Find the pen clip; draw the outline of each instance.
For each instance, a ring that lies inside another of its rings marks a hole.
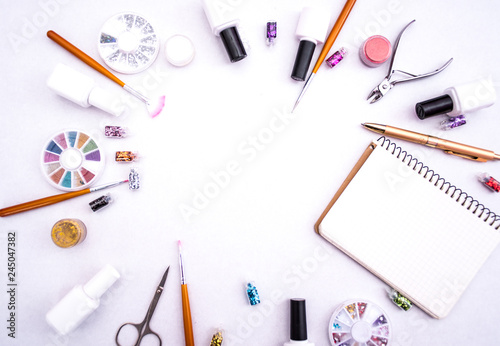
[[[444,150],[445,153],[453,155],[467,159],[480,162],[487,162],[487,160],[483,158],[475,156],[464,154],[454,152],[450,150]]]

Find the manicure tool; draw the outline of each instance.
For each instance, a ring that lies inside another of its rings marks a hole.
[[[328,37],[318,58],[315,65],[295,103],[292,112],[292,114],[298,105],[320,67],[323,61],[326,57],[342,28],[353,7],[357,0],[347,0],[339,16]]]
[[[150,321],[153,315],[158,302],[162,293],[163,293],[164,287],[167,277],[169,270],[169,266],[165,272],[156,290],[145,317],[141,323],[124,323],[118,330],[115,339],[116,345],[121,346],[118,340],[120,333],[125,326],[131,326],[137,330],[137,339],[134,344],[134,346],[139,346],[141,343],[144,337],[150,334],[155,336],[159,342],[160,346],[162,345],[162,341],[159,335],[150,328]],[[131,328],[125,328],[128,329],[133,329]],[[128,334],[127,332],[124,334]]]
[[[398,83],[406,82],[423,78],[431,76],[436,74],[442,71],[452,62],[453,58],[449,59],[443,66],[436,70],[428,73],[422,74],[414,74],[410,73],[400,70],[394,68],[394,64],[395,58],[400,40],[405,30],[416,20],[412,20],[409,24],[407,24],[399,34],[397,38],[394,46],[393,53],[390,64],[389,68],[388,73],[382,82],[373,89],[368,96],[367,100],[371,99],[370,103],[374,103],[380,100],[391,89]],[[396,72],[409,76],[405,79],[391,80],[391,79]]]

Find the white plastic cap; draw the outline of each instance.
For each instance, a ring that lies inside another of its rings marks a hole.
[[[190,63],[193,59],[195,55],[195,49],[193,44],[191,40],[187,37],[183,35],[174,35],[168,39],[165,43],[165,54],[168,62],[175,66],[181,67],[186,65]]]
[[[49,77],[47,83],[48,87],[61,96],[83,107],[88,107],[92,105],[110,114],[117,116],[123,114],[126,109],[125,104],[115,95],[95,85],[95,81],[91,78],[63,64],[59,63]]]
[[[480,109],[488,107],[492,105],[496,102],[497,96],[495,88],[491,80],[484,78],[476,81],[462,84],[446,89],[444,92],[452,97],[453,101],[453,110],[447,114],[452,117],[476,111]]]
[[[207,18],[209,22],[211,28],[214,35],[219,36],[220,32],[230,27],[235,27],[239,25],[239,21],[234,10],[231,6],[225,6],[221,5],[219,1],[215,0],[202,0],[202,5]]]
[[[330,14],[325,9],[313,7],[305,7],[301,12],[299,20],[296,31],[296,36],[302,39],[308,39],[317,43],[324,43],[327,33],[330,22]]]
[[[84,292],[90,297],[94,299],[99,299],[116,281],[120,276],[119,272],[115,268],[110,265],[107,265],[99,271],[95,276],[86,283],[83,287]]]

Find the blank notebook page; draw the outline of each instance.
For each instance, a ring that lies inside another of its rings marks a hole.
[[[389,146],[389,150],[379,144],[321,222],[318,229],[321,235],[425,311],[436,318],[445,317],[498,243],[500,232],[490,225],[492,220],[486,222],[470,210],[457,201],[458,192],[453,199],[440,185],[435,187],[436,177],[429,182],[431,174],[426,178],[413,169],[416,160],[409,166],[393,152],[394,146]]]

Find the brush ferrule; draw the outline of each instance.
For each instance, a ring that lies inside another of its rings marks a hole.
[[[132,95],[137,98],[143,102],[148,105],[150,104],[150,99],[139,92],[128,85],[124,84],[123,89],[124,89]]]
[[[122,181],[110,183],[94,187],[89,189],[91,193],[92,192],[99,191],[104,189],[114,187],[123,183],[128,182],[128,180],[124,180],[126,181]]]

